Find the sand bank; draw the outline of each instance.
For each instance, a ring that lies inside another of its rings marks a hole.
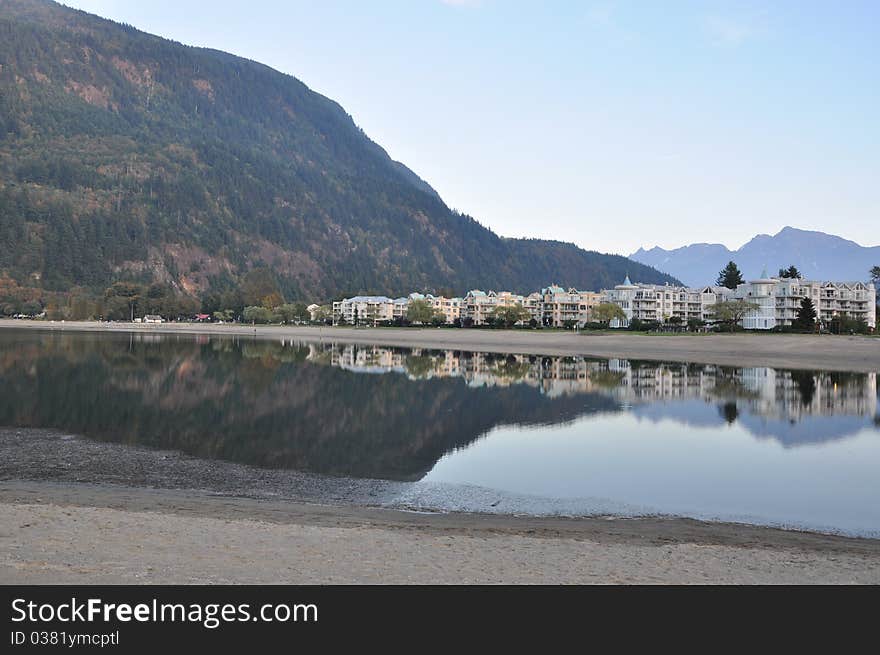
[[[343,507],[212,496],[201,492],[13,481],[0,482],[0,584],[65,583],[756,583],[880,583],[880,541],[681,519],[577,519],[512,517],[465,514],[423,514],[359,507]]]

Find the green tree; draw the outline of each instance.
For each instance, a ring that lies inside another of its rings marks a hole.
[[[512,327],[518,323],[526,321],[531,317],[529,311],[524,308],[520,302],[513,305],[499,305],[493,310],[493,314],[496,324],[508,328]]]
[[[304,303],[299,302],[297,303],[289,303],[281,305],[276,310],[283,323],[288,324],[296,322],[303,322],[308,321],[310,316],[308,312],[307,307]]]
[[[407,318],[411,323],[418,324],[427,324],[431,322],[435,315],[435,310],[427,300],[412,300],[407,309]]]
[[[740,270],[734,261],[730,261],[719,273],[716,283],[721,286],[731,289],[736,289],[738,285],[744,283],[744,279]]]
[[[687,327],[689,331],[694,332],[698,331],[705,327],[705,321],[701,319],[695,318],[691,318],[687,320]]]
[[[117,282],[105,291],[105,308],[109,310],[104,312],[109,315],[106,317],[121,320],[133,320],[136,315],[140,315],[139,305],[144,294],[144,287],[138,284],[129,282]],[[123,307],[127,310],[123,313]]]
[[[293,309],[294,319],[298,321],[304,322],[308,322],[311,317],[308,307],[304,302],[298,302],[293,304]]]
[[[880,286],[880,265],[874,266],[870,269],[869,273],[871,280],[876,286]]]
[[[592,310],[592,319],[599,323],[608,326],[613,320],[626,321],[626,315],[623,309],[616,304],[607,302],[596,305]]]
[[[817,314],[813,302],[809,297],[805,297],[802,301],[799,309],[797,313],[795,324],[797,328],[806,331],[811,332],[815,331]]]
[[[244,321],[250,323],[266,324],[273,322],[276,318],[275,314],[270,310],[261,306],[249,306],[244,309],[243,316]]]
[[[213,317],[215,321],[230,322],[234,319],[234,312],[230,309],[226,309],[213,312]]]
[[[800,272],[793,264],[786,269],[783,268],[779,269],[778,276],[779,278],[788,279],[798,279],[802,277]]]
[[[717,302],[712,308],[712,312],[714,320],[734,331],[747,313],[757,310],[760,306],[756,303],[739,299]]]
[[[31,317],[37,316],[39,314],[43,311],[42,305],[37,301],[25,301],[21,306],[21,313]]]

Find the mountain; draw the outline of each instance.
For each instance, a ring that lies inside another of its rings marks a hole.
[[[339,104],[310,90],[299,80],[258,63],[215,50],[187,46],[45,0],[0,0],[0,276],[21,285],[62,292],[78,286],[99,292],[116,280],[157,283],[197,296],[234,287],[253,268],[270,267],[288,298],[325,299],[343,294],[370,293],[402,294],[414,290],[490,288],[530,291],[554,281],[588,290],[613,285],[626,275],[644,282],[674,282],[669,276],[619,256],[588,252],[566,243],[501,238],[469,216],[452,211],[430,185],[368,138]]]
[[[766,267],[768,274],[775,275],[780,268],[796,266],[805,278],[819,280],[856,281],[869,279],[869,269],[880,264],[880,246],[866,247],[834,235],[785,227],[775,235],[758,235],[736,251],[732,251],[720,244],[699,243],[672,250],[655,247],[648,250],[640,249],[631,255],[632,259],[666,272],[693,286],[714,283],[720,270],[731,260],[736,262],[746,279],[756,279]]]

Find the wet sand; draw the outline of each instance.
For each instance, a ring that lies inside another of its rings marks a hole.
[[[757,366],[863,372],[880,372],[880,338],[858,336],[759,334],[715,334],[650,336],[626,333],[575,333],[557,331],[460,329],[442,328],[373,328],[262,326],[199,324],[173,324],[153,325],[122,323],[66,322],[0,320],[0,328],[22,328],[76,331],[138,332],[156,334],[187,334],[232,335],[331,343],[352,343],[391,346],[557,356],[575,355],[660,361],[679,361],[736,366]]]
[[[179,583],[343,583],[859,583],[880,584],[880,541],[681,519],[536,518],[461,514],[424,514],[351,506],[330,506],[217,496],[195,491],[143,489],[106,485],[74,485],[6,480],[0,483],[0,584]]]

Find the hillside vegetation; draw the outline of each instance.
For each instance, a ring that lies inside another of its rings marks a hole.
[[[158,284],[196,299],[235,288],[252,268],[270,268],[287,299],[325,299],[355,292],[400,294],[415,290],[493,288],[530,291],[553,281],[590,290],[617,283],[627,274],[643,282],[673,281],[670,277],[625,258],[585,251],[563,242],[503,239],[470,217],[450,210],[427,183],[372,142],[337,103],[308,89],[301,81],[257,63],[214,50],[186,46],[44,0],[0,0],[0,279],[33,295],[77,289],[99,293],[117,281]]]

